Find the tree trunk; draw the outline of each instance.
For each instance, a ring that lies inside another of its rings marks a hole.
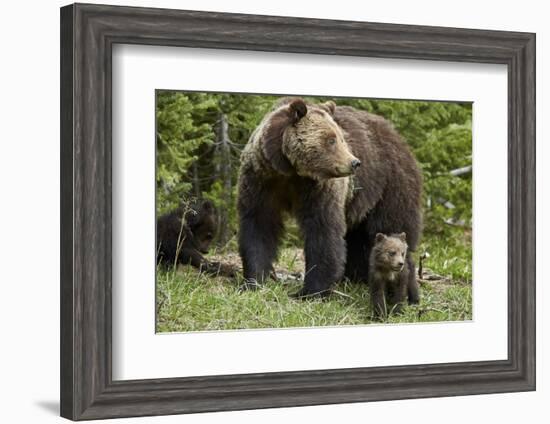
[[[223,189],[221,196],[222,207],[218,211],[219,221],[218,242],[223,245],[229,240],[230,236],[229,219],[228,213],[232,201],[231,158],[230,145],[227,116],[222,113],[219,120],[218,133],[219,163],[219,175]]]
[[[198,160],[197,160],[193,162],[192,169],[192,175],[193,187],[194,195],[197,199],[201,198],[201,191],[199,175],[198,164]]]

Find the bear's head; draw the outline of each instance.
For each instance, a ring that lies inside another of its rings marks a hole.
[[[295,173],[301,176],[319,180],[349,176],[361,163],[358,158],[354,156],[344,138],[344,134],[342,130],[333,119],[335,104],[331,102],[320,104],[307,104],[303,99],[295,98],[282,100],[267,117],[263,124],[260,142],[264,157],[277,172],[288,175]]]
[[[216,212],[214,206],[211,201],[207,200],[200,202],[194,202],[186,214],[185,219],[189,229],[186,242],[190,244],[194,248],[204,254],[208,253],[209,247],[212,242],[217,229],[216,218]]]
[[[391,272],[399,272],[403,269],[406,258],[408,246],[406,242],[406,233],[387,235],[380,233],[376,234],[375,243],[373,250],[374,256],[374,266],[379,270]]]

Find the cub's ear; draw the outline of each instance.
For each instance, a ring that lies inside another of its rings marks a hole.
[[[377,233],[375,238],[376,240],[376,242],[381,242],[381,241],[386,239],[387,238],[385,234],[381,233]]]
[[[406,242],[406,234],[407,233],[403,232],[398,235],[398,236],[401,241]]]
[[[291,175],[293,172],[293,167],[282,151],[283,135],[287,128],[295,124],[307,114],[307,107],[305,103],[302,99],[294,99],[271,113],[264,125],[262,130],[260,143],[264,157],[276,171],[286,175]]]
[[[332,116],[333,116],[335,111],[336,105],[334,101],[328,101],[324,103],[320,105],[320,106]]]
[[[184,209],[185,213],[184,217],[185,223],[189,228],[195,227],[199,223],[201,216],[202,210],[202,204],[198,203],[192,200]],[[180,224],[180,228],[178,231],[182,229]]]

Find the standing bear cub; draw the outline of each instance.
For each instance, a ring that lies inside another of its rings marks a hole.
[[[299,98],[285,98],[278,101],[252,134],[242,154],[239,181],[238,209],[239,213],[239,251],[242,259],[245,287],[254,288],[269,276],[283,229],[283,215],[288,212],[295,217],[303,234],[306,265],[304,287],[295,295],[302,297],[327,294],[333,284],[345,276],[356,281],[368,282],[368,259],[377,233],[406,233],[408,247],[413,251],[418,244],[421,228],[421,175],[411,151],[390,123],[383,118],[348,106],[336,106],[334,102],[314,104]],[[409,270],[410,302],[418,302],[413,259],[408,252],[405,265]]]
[[[404,233],[388,236],[379,232],[375,239],[375,243],[369,259],[369,284],[374,314],[378,318],[385,317],[389,311],[397,313],[401,312],[403,303],[407,297],[408,291],[417,292],[416,283],[409,291],[408,284],[410,283],[408,267],[405,267],[407,252],[406,234]]]

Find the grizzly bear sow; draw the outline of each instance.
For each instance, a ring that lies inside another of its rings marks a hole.
[[[327,293],[333,283],[346,276],[353,280],[368,282],[368,259],[377,233],[395,233],[406,232],[408,246],[413,251],[418,244],[421,227],[421,175],[415,160],[407,145],[388,121],[378,116],[346,106],[337,106],[332,102],[312,104],[298,98],[285,98],[278,102],[255,130],[246,146],[241,158],[238,205],[240,223],[239,245],[246,285],[254,287],[268,277],[277,253],[278,242],[283,231],[283,213],[289,213],[296,217],[303,233],[306,264],[304,288],[296,295],[300,297]],[[410,271],[409,278],[414,279],[414,263],[411,255],[407,253],[406,264]],[[409,302],[418,302],[418,293],[409,293]]]

